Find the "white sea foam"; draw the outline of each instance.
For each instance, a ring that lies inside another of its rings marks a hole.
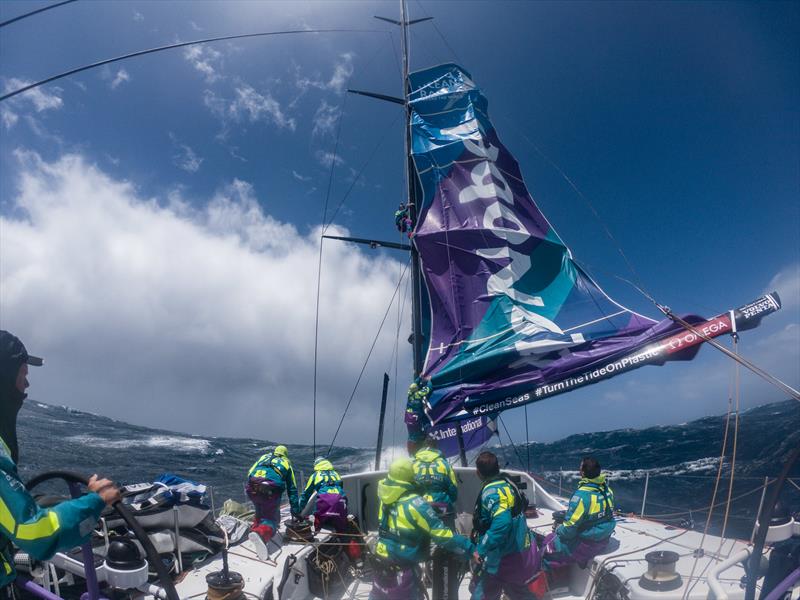
[[[708,457],[695,460],[687,461],[667,466],[648,469],[637,469],[603,470],[611,481],[628,481],[644,479],[649,471],[651,477],[665,476],[699,475],[712,474],[718,468],[719,457]],[[564,479],[573,480],[580,479],[579,471],[545,471],[544,476],[551,480],[556,479],[560,476]]]
[[[156,435],[140,438],[133,438],[114,440],[87,435],[68,436],[67,441],[93,446],[98,446],[106,448],[134,448],[138,447],[159,448],[167,448],[189,452],[207,453],[210,449],[211,443],[208,439],[163,435]]]

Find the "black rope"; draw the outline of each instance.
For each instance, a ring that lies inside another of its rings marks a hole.
[[[524,464],[515,443],[510,435],[509,431],[506,426],[500,415],[498,415],[498,419],[502,425],[505,430],[506,434],[517,457],[519,461],[520,467]]]
[[[22,87],[4,95],[0,96],[0,102],[11,98],[26,91],[71,75],[112,63],[140,56],[177,48],[226,40],[241,39],[270,36],[300,34],[339,33],[386,33],[382,30],[362,29],[312,29],[310,30],[291,30],[271,32],[264,32],[214,37],[172,44],[134,52],[71,69],[61,73]]]
[[[389,304],[383,317],[369,351],[353,389],[329,447],[326,456],[330,455],[332,449],[350,406],[355,395],[372,353],[375,347],[385,322],[387,318],[406,272],[408,268],[407,264],[395,289]]]
[[[4,27],[8,25],[34,15],[39,13],[59,7],[76,1],[77,0],[63,0],[63,1],[52,4],[47,5],[43,7],[2,22],[0,22],[0,28]]]

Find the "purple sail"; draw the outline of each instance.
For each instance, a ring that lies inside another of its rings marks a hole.
[[[429,311],[423,376],[431,378],[433,390],[426,409],[433,423],[504,410],[553,395],[536,389],[583,373],[606,361],[626,356],[677,333],[683,329],[669,320],[657,323],[614,302],[573,259],[570,251],[530,197],[517,162],[501,142],[488,117],[487,101],[465,70],[450,63],[409,75],[413,161],[418,176],[419,214],[412,240],[419,252]],[[690,351],[667,357],[652,358],[649,362],[690,356]],[[591,381],[582,379],[580,386],[604,378],[596,375]],[[702,318],[689,316],[691,322],[700,323]]]

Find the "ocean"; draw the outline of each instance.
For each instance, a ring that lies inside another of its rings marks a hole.
[[[601,463],[615,493],[617,507],[625,512],[641,513],[645,482],[648,488],[644,514],[675,525],[703,529],[709,512],[725,426],[725,416],[714,416],[678,425],[577,434],[549,444],[496,445],[493,449],[506,467],[526,469],[528,465],[547,491],[569,495],[578,480],[577,469],[582,456],[593,454]],[[61,406],[54,406],[30,400],[26,402],[19,416],[20,472],[24,479],[47,470],[67,470],[87,475],[97,473],[123,484],[150,481],[162,473],[170,472],[211,486],[217,507],[227,498],[244,501],[243,483],[248,468],[263,453],[275,445],[275,441],[237,438],[203,437],[138,426]],[[800,403],[791,400],[757,407],[741,413],[734,470],[731,463],[732,427],[716,501],[723,504],[713,509],[710,530],[716,534],[722,531],[731,473],[734,472],[731,509],[727,516],[726,534],[749,539],[765,477],[776,478],[789,451],[800,444]],[[370,468],[374,460],[375,448],[334,447],[329,457],[342,474]],[[287,444],[298,477],[311,472],[313,457],[311,446]],[[796,511],[800,509],[800,465],[796,465],[784,492],[785,501]]]

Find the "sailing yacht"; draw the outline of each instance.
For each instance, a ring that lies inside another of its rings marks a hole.
[[[404,96],[396,98],[361,90],[357,94],[404,105],[411,262],[413,373],[431,392],[423,397],[418,416],[424,432],[454,432],[461,465],[455,468],[459,483],[456,526],[465,536],[471,533],[471,514],[482,483],[466,462],[466,452],[487,440],[475,431],[491,427],[498,414],[620,375],[641,367],[692,358],[701,344],[723,335],[739,335],[782,307],[776,292],[709,319],[693,315],[675,315],[663,306],[664,319],[656,322],[621,305],[605,293],[571,253],[528,193],[519,165],[500,140],[489,117],[488,102],[466,67],[448,63],[410,72],[408,56],[410,17],[402,0],[400,20],[389,20],[401,28]],[[17,564],[28,567],[24,585],[27,594],[54,600],[66,582],[86,582],[88,600],[113,592],[116,597],[169,599],[254,597],[263,600],[304,600],[314,598],[368,598],[373,585],[369,560],[354,560],[343,551],[352,541],[334,532],[299,533],[285,511],[285,531],[273,542],[268,558],[260,557],[246,536],[236,534],[244,522],[228,515],[218,521],[225,535],[225,547],[197,565],[169,565],[175,574],[166,571],[151,535],[120,509],[139,545],[133,546],[111,539],[107,530],[98,531],[93,543],[79,551],[57,554],[42,567],[19,555]],[[800,536],[800,524],[790,518],[770,521],[767,501],[755,541],[720,537],[633,515],[618,514],[612,544],[584,568],[572,564],[544,594],[549,599],[656,600],[751,600],[763,583],[762,558],[769,560],[771,544]],[[377,484],[387,473],[377,468],[342,477],[360,544],[367,554],[378,532]],[[532,509],[525,515],[530,530],[548,534],[569,498],[549,493],[529,472],[510,470]],[[796,577],[778,585],[766,600],[798,593]],[[798,394],[737,355],[730,356],[791,395]],[[183,539],[181,516],[175,512],[172,542],[179,558]],[[471,576],[462,572],[458,598],[468,598]],[[170,514],[159,515],[158,527],[170,529]]]

